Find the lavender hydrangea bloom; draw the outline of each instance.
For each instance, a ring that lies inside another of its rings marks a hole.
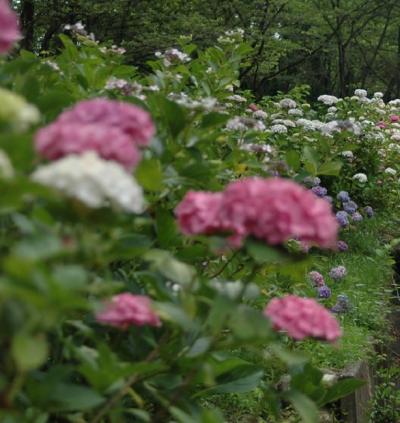
[[[337,194],[337,199],[343,203],[346,203],[350,201],[351,200],[348,192],[344,191],[340,191],[338,195]]]
[[[338,294],[337,301],[338,303],[347,307],[348,309],[350,306],[350,302],[348,296],[344,294],[340,294],[339,296]]]
[[[326,196],[327,192],[327,189],[323,187],[319,186],[313,186],[312,189],[313,193],[317,195],[318,197],[322,197]]]
[[[349,225],[348,213],[345,211],[340,211],[336,213],[336,219],[338,223],[339,223],[341,227],[345,227]]]
[[[348,247],[347,243],[341,240],[340,239],[337,243],[337,247],[339,251],[343,252],[348,250]]]
[[[366,206],[364,209],[365,214],[366,212],[367,217],[372,218],[374,215],[374,211],[371,206]]]
[[[324,280],[323,275],[316,271],[312,271],[309,273],[309,277],[311,281],[315,287],[321,287],[325,285],[325,281]]]
[[[334,280],[337,281],[345,277],[347,273],[347,271],[345,267],[343,266],[339,266],[332,268],[328,275]]]
[[[346,294],[340,294],[342,295],[338,295],[336,304],[332,307],[331,311],[335,313],[344,313],[350,310],[351,307],[349,299]]]
[[[318,294],[319,298],[329,298],[331,296],[331,292],[330,288],[326,285],[325,285],[318,288]]]
[[[353,201],[349,201],[344,203],[343,204],[343,208],[347,213],[351,214],[355,213],[358,207],[358,205]]]
[[[354,222],[359,222],[363,220],[363,219],[362,215],[358,212],[354,212],[356,213],[353,213],[351,217]]]
[[[328,202],[328,203],[332,204],[333,202],[333,198],[330,196],[325,196],[322,198]]]
[[[320,185],[321,181],[320,178],[311,176],[306,176],[308,177],[304,178],[304,183],[308,186],[312,187]]]

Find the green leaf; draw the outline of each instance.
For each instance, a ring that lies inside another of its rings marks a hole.
[[[254,240],[247,240],[246,243],[246,248],[248,253],[256,262],[260,264],[271,263],[280,263],[284,262],[288,260],[288,255],[287,255],[280,251],[276,248],[269,246],[262,242]]]
[[[317,172],[320,175],[334,176],[338,176],[343,165],[342,162],[338,161],[328,161],[321,165]]]
[[[172,136],[172,137],[176,138],[185,127],[187,123],[186,114],[185,110],[180,106],[176,103],[160,95],[153,95],[152,98],[156,104],[161,115],[161,117],[165,122]]]
[[[127,233],[126,234],[117,239],[112,245],[110,249],[110,259],[118,260],[119,259],[127,259],[135,257],[145,253],[145,252],[149,250],[152,244],[152,240],[144,235],[132,233],[133,234]]]
[[[297,151],[293,150],[291,150],[286,153],[286,161],[289,166],[295,171],[299,171],[297,170],[299,169],[301,164],[300,155]]]
[[[198,392],[194,395],[195,398],[203,396],[205,393],[206,395],[221,393],[242,393],[251,391],[259,385],[263,376],[263,370],[253,365],[246,365],[237,367],[231,371],[223,375],[218,378],[218,385]]]
[[[80,411],[90,409],[99,406],[105,399],[105,398],[93,390],[86,387],[68,383],[60,383],[55,386],[50,395],[49,400],[57,403],[56,407],[58,411]]]
[[[157,209],[156,214],[155,222],[156,226],[157,236],[161,247],[166,248],[174,244],[177,239],[178,234],[177,230],[176,221],[171,211],[164,209]]]
[[[37,368],[45,362],[48,354],[48,347],[46,339],[43,335],[34,336],[26,333],[19,333],[13,338],[12,347],[12,354],[18,368],[23,372]]]
[[[207,128],[215,126],[220,126],[226,123],[229,118],[229,115],[215,112],[211,112],[203,117],[202,121],[200,126],[203,128]]]
[[[183,309],[171,303],[161,303],[153,303],[154,307],[163,320],[171,321],[177,324],[181,327],[186,330],[191,330],[195,329],[197,325],[195,323],[185,312]]]
[[[350,394],[361,387],[365,385],[366,382],[358,379],[349,378],[338,381],[335,385],[328,389],[325,395],[321,401],[320,401],[319,405],[322,406],[331,402],[337,401],[337,400]]]
[[[163,174],[161,164],[158,159],[148,159],[146,160],[142,160],[138,166],[135,175],[140,185],[142,185],[146,190],[153,191],[158,191],[162,190],[164,186],[163,181]]]
[[[319,413],[316,404],[312,401],[306,396],[296,391],[289,391],[285,396],[291,403],[302,419],[303,423],[319,423]]]
[[[45,235],[40,235],[25,239],[16,245],[14,252],[19,257],[29,260],[41,260],[51,258],[60,254],[63,250],[62,244],[59,239],[52,235],[49,234]]]
[[[154,249],[145,254],[144,259],[153,263],[154,267],[163,275],[168,279],[183,285],[187,285],[193,282],[196,275],[195,269],[191,266],[179,261],[173,257],[170,253],[166,251]]]
[[[317,152],[313,149],[307,146],[303,148],[303,157],[305,165],[306,170],[312,175],[316,175],[319,165],[319,160]]]

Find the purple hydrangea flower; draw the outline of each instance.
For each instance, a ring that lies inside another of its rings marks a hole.
[[[338,295],[336,304],[332,307],[331,311],[335,313],[344,313],[350,310],[351,307],[350,302],[347,296],[348,295],[342,294],[340,295]]]
[[[332,204],[333,202],[333,198],[330,196],[325,196],[322,198],[328,202],[328,203]]]
[[[336,213],[336,219],[338,223],[339,223],[341,227],[345,227],[349,225],[348,213],[345,211],[340,211]]]
[[[367,217],[372,218],[374,215],[374,211],[372,207],[370,206],[366,206],[364,209],[365,214],[366,212]]]
[[[337,281],[345,277],[347,273],[347,271],[345,267],[343,266],[339,266],[332,268],[328,275],[334,280]]]
[[[363,220],[363,219],[362,215],[358,212],[354,212],[356,213],[353,213],[351,217],[354,222],[359,222]]]
[[[321,287],[325,285],[325,281],[324,280],[323,275],[316,271],[312,271],[310,272],[309,273],[309,277],[311,281],[315,287]]]
[[[331,296],[331,292],[330,288],[326,285],[324,285],[318,288],[318,294],[319,298],[329,298]]]
[[[348,250],[348,246],[347,243],[341,240],[340,239],[337,243],[337,247],[339,251],[344,252]]]
[[[348,192],[344,191],[340,191],[337,196],[337,199],[343,203],[349,202],[351,200]]]
[[[327,192],[327,189],[325,187],[319,186],[315,186],[310,190],[312,190],[314,194],[315,194],[319,197],[323,197],[326,196]]]
[[[348,309],[350,306],[350,302],[348,296],[344,294],[340,294],[339,296],[338,294],[337,301],[338,303],[347,307]]]
[[[358,207],[358,205],[353,201],[349,201],[344,203],[343,204],[343,208],[347,213],[351,214],[355,213]]]
[[[321,181],[320,178],[311,176],[308,176],[304,178],[304,182],[307,186],[312,187],[320,185]]]

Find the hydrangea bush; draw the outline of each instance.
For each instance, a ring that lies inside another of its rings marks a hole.
[[[347,244],[338,240],[338,230],[351,231],[365,218],[397,199],[398,146],[400,101],[386,104],[378,94],[370,98],[364,90],[357,90],[353,98],[341,99],[323,94],[312,109],[300,93],[263,99],[257,105],[249,92],[240,92],[239,71],[251,49],[240,30],[222,34],[216,46],[200,52],[190,39],[181,39],[175,47],[156,54],[149,75],[139,75],[135,68],[124,64],[122,49],[102,45],[79,24],[66,28],[71,35],[59,35],[63,46],[57,57],[37,56],[24,50],[10,58],[5,55],[20,38],[16,18],[5,0],[0,0],[0,139],[0,248],[1,336],[0,419],[9,422],[80,422],[135,421],[224,422],[222,411],[204,406],[208,397],[230,393],[244,393],[258,388],[265,400],[266,412],[279,417],[280,408],[290,402],[306,422],[318,421],[318,407],[335,400],[361,385],[356,380],[328,387],[322,384],[323,373],[309,364],[307,359],[290,351],[291,339],[340,342],[341,330],[336,315],[350,308],[347,299],[339,297],[332,313],[322,303],[332,295],[321,274],[314,270],[308,275],[313,249],[347,250]],[[314,299],[261,291],[258,286],[264,275],[290,268],[294,281],[313,281]],[[284,391],[277,386],[282,374],[291,374],[294,382]],[[335,281],[345,276],[346,268],[335,268],[330,275]],[[310,383],[295,383],[302,378]]]

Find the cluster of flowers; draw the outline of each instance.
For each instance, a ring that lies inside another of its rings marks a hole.
[[[157,58],[162,58],[165,67],[169,67],[173,65],[174,64],[185,63],[190,61],[191,60],[189,55],[175,48],[169,48],[171,49],[167,49],[164,53],[158,52],[154,53]]]
[[[301,340],[310,337],[331,342],[335,342],[341,335],[341,329],[336,319],[323,307],[314,300],[302,298],[292,295],[288,295],[282,298],[275,298],[271,300],[264,310],[264,314],[272,323],[275,330],[287,332],[288,335],[297,340]],[[121,329],[127,329],[131,326],[149,326],[158,327],[162,325],[159,316],[152,308],[151,302],[148,297],[140,295],[135,295],[128,293],[122,293],[112,297],[96,315],[96,320],[100,323],[112,326]]]
[[[319,298],[324,299],[328,299],[331,295],[331,290],[326,283],[324,278],[322,274],[317,271],[311,271],[308,276],[314,288],[316,288]],[[349,300],[346,295],[342,294],[337,296],[337,303],[332,307],[331,311],[338,313],[343,313],[349,310],[350,306]],[[347,270],[344,266],[340,265],[331,269],[329,273],[329,277],[336,282],[344,278],[347,274]]]
[[[21,37],[18,25],[17,18],[16,14],[12,11],[9,5],[8,0],[0,0],[0,54],[8,52],[12,47]]]
[[[322,274],[316,271],[310,271],[309,276],[312,285],[317,289],[319,298],[329,298],[331,295],[331,291],[325,282],[325,280]],[[347,269],[343,266],[338,266],[331,269],[329,273],[330,278],[335,281],[338,281],[344,278],[347,274]]]
[[[326,340],[332,342],[336,341],[341,335],[341,330],[339,325],[335,318],[322,306],[314,300],[307,298],[302,298],[292,295],[288,295],[282,298],[273,298],[263,312],[272,322],[275,329],[286,331],[293,339],[300,340],[309,337]]]
[[[139,148],[147,146],[155,130],[150,115],[143,110],[133,105],[99,98],[80,102],[75,107],[62,113],[56,121],[38,131],[35,138],[36,151],[44,157],[53,162],[38,168],[32,176],[34,180],[45,185],[56,188],[77,199],[90,207],[100,207],[112,204],[125,211],[139,213],[143,211],[144,201],[141,188],[129,173],[140,160]]]
[[[349,193],[345,191],[340,191],[336,198],[340,201],[343,210],[337,211],[336,216],[337,220],[341,227],[345,227],[349,226],[350,222],[350,217],[353,222],[359,222],[363,220],[363,215],[358,211],[358,206],[355,202],[351,200]],[[373,218],[374,214],[372,207],[366,206],[363,210],[365,214],[368,218]]]
[[[230,183],[224,191],[218,193],[189,191],[175,210],[179,225],[183,233],[190,235],[203,234],[230,234],[229,243],[234,247],[240,247],[246,237],[252,236],[273,245],[282,244],[292,238],[311,245],[315,245],[325,248],[333,248],[336,244],[338,225],[328,203],[316,197],[302,186],[292,181],[280,178],[248,178]]]
[[[38,123],[40,116],[38,109],[34,106],[26,102],[24,98],[10,91],[0,87],[0,102],[1,106],[0,111],[0,123],[6,123],[18,131],[23,131],[32,125]]]

